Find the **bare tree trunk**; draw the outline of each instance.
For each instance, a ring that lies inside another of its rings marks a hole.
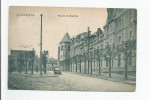
[[[76,73],[77,71],[77,61],[76,63]]]
[[[71,63],[71,73],[72,71],[72,61]]]
[[[21,62],[19,60],[19,73],[21,73]]]
[[[128,79],[128,73],[127,64],[127,60],[128,60],[126,55],[125,62],[125,79]]]
[[[17,62],[18,70],[17,68],[18,72],[20,71],[19,62]]]
[[[91,75],[92,73],[92,58],[91,60]]]
[[[100,58],[98,59],[99,61],[99,76],[101,73],[101,69],[100,62]]]
[[[88,60],[88,75],[89,73],[89,58]]]
[[[44,73],[46,74],[47,73],[46,64],[45,62],[44,67]],[[53,65],[53,64],[52,63],[52,65]]]
[[[85,59],[84,68],[84,72],[86,75],[86,61]]]
[[[27,73],[27,59],[26,61],[25,72],[26,75]]]
[[[109,77],[111,77],[111,57],[110,55],[109,62]]]
[[[12,71],[12,66],[10,62],[11,62],[10,60],[9,65],[9,70],[10,74]]]
[[[33,63],[32,61],[31,68],[31,73],[33,76]]]
[[[81,58],[80,60],[80,74],[81,72]]]

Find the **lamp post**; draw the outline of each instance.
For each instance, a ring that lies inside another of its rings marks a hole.
[[[41,18],[41,26],[40,39],[40,75],[42,75],[42,18],[43,14],[40,14]]]

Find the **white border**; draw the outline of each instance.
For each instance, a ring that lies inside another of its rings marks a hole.
[[[2,51],[1,56],[2,54],[1,68],[2,78],[1,83],[2,81],[2,100],[42,100],[40,99],[47,100],[53,99],[56,100],[71,100],[76,100],[81,99],[88,100],[92,99],[97,100],[135,100],[150,99],[150,77],[149,73],[150,69],[149,59],[150,53],[149,38],[150,34],[149,29],[149,20],[150,16],[149,12],[150,12],[149,4],[148,0],[96,0],[32,0],[32,3],[31,0],[1,0],[2,7],[1,12],[2,10],[1,18],[2,26],[1,30],[2,30],[1,34],[2,34],[1,38],[2,38],[1,45]],[[7,90],[7,67],[8,47],[8,6],[37,6],[68,7],[86,7],[113,8],[136,8],[138,12],[138,17],[137,22],[138,20],[137,29],[137,81],[136,92],[66,92],[60,91],[62,92],[38,91],[20,91],[22,90],[15,91]]]

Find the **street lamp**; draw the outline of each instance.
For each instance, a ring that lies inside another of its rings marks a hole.
[[[43,14],[40,14],[41,18],[41,26],[40,39],[40,75],[42,75],[42,18]]]

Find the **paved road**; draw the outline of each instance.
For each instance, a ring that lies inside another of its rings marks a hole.
[[[68,73],[63,72],[63,75],[58,76],[54,77],[55,76],[47,77],[30,77],[20,76],[13,74],[9,74],[9,78],[8,82],[9,86],[8,85],[9,89],[15,89],[32,90],[42,90],[59,91],[100,91],[105,92],[105,91],[109,92],[114,91],[134,91],[135,89],[135,85],[126,84],[122,83],[116,82],[100,79],[89,77],[79,75]]]

